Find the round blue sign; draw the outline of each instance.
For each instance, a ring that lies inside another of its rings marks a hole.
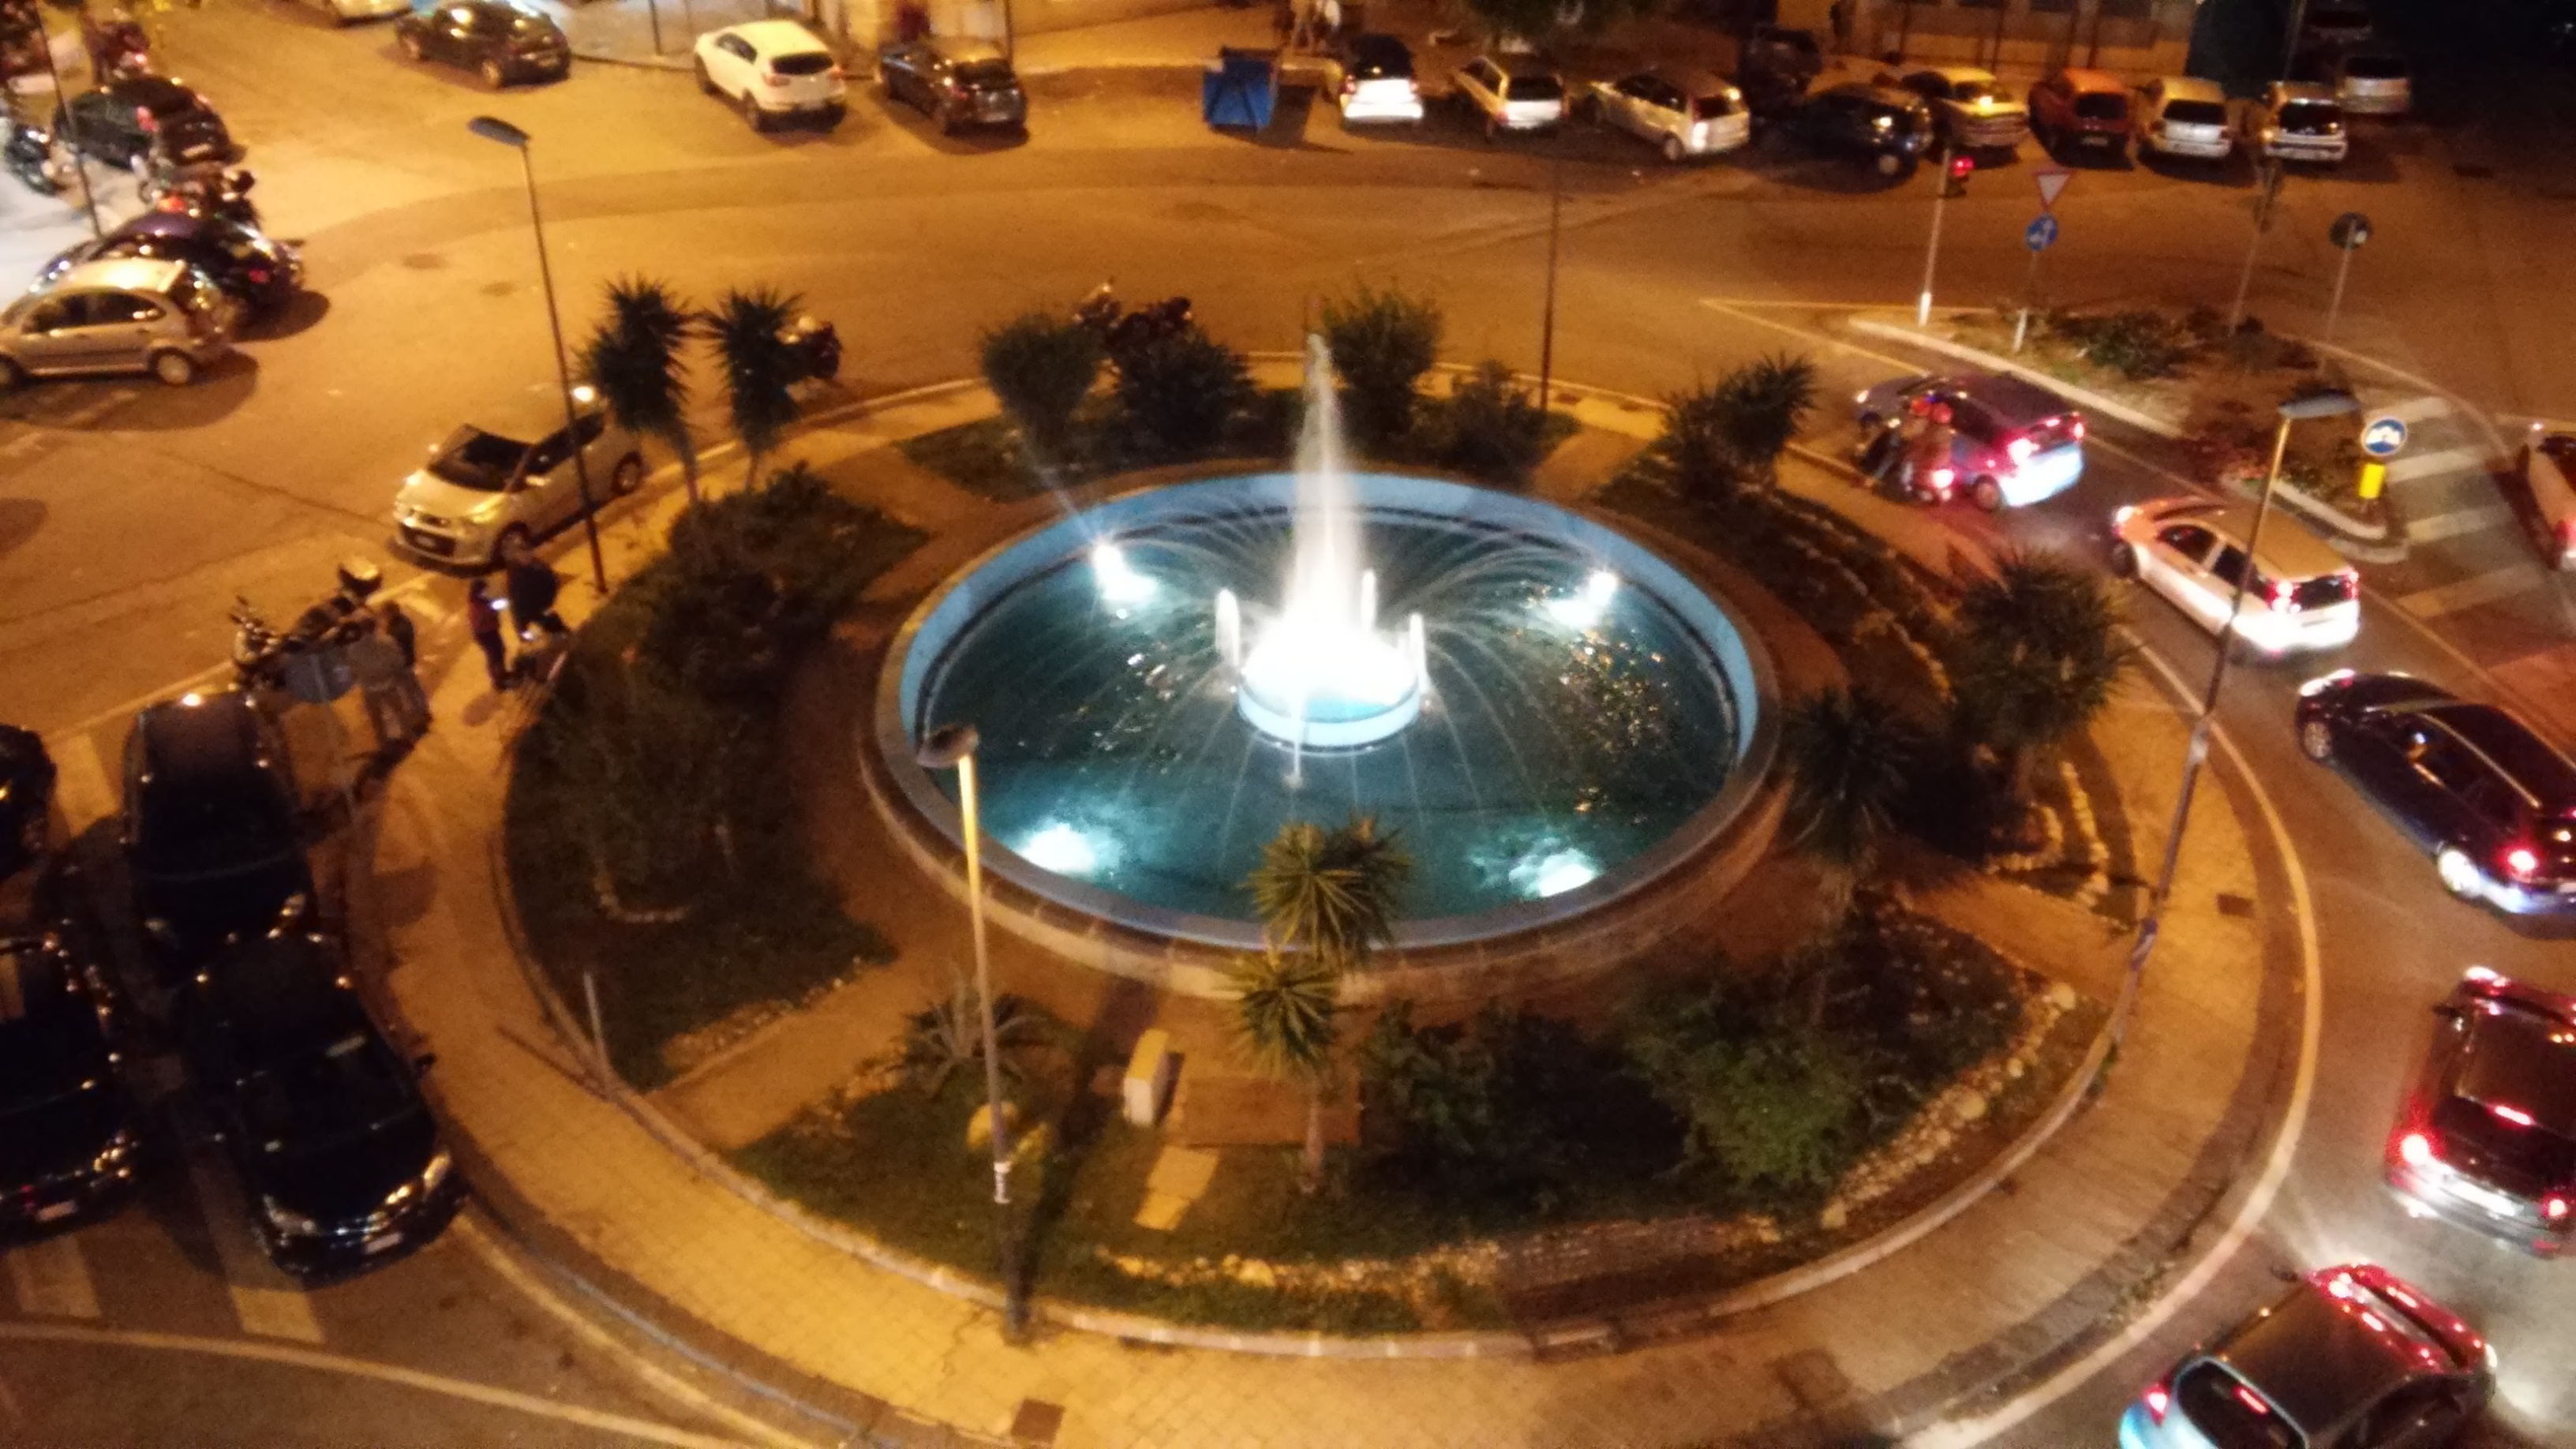
[[[2382,415],[2371,418],[2364,426],[2360,439],[2360,447],[2370,457],[2383,459],[2396,455],[2407,442],[2408,430],[2403,419],[2392,415]]]
[[[2025,232],[2025,244],[2031,251],[2039,251],[2048,248],[2057,238],[2060,226],[2053,214],[2044,213],[2031,221]]]

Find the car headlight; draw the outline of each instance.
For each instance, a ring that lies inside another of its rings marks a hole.
[[[271,1196],[263,1195],[260,1200],[260,1206],[264,1217],[270,1226],[280,1233],[289,1236],[311,1237],[320,1235],[320,1227],[313,1219],[289,1210]]]
[[[421,1175],[419,1182],[422,1193],[426,1195],[434,1193],[449,1175],[452,1169],[452,1158],[448,1149],[441,1147],[435,1152]]]
[[[115,1170],[127,1162],[137,1147],[137,1140],[131,1129],[119,1129],[103,1146],[93,1161],[93,1171],[104,1174]]]

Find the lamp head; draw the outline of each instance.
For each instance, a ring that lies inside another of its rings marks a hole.
[[[491,116],[477,116],[468,121],[468,130],[483,138],[523,150],[531,142],[529,134],[513,124]]]
[[[966,724],[950,724],[934,728],[924,735],[916,748],[915,757],[917,763],[925,769],[933,770],[954,768],[975,753],[980,741],[976,728]]]
[[[2344,415],[2360,411],[2359,400],[2348,391],[2330,389],[2291,399],[2279,405],[2277,414],[2286,421],[2300,421]]]

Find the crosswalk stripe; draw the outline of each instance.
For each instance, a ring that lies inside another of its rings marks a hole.
[[[318,1345],[324,1338],[307,1296],[265,1257],[257,1243],[255,1231],[234,1185],[203,1152],[189,1152],[190,1173],[238,1318],[245,1332]]]
[[[96,1289],[75,1236],[59,1235],[22,1244],[7,1251],[6,1262],[13,1296],[21,1312],[34,1316],[97,1319],[102,1315]]]
[[[2390,483],[2403,483],[2424,477],[2467,470],[2472,467],[2483,468],[2486,461],[2485,449],[2463,446],[2400,457],[2388,465],[2387,478]]]
[[[2518,564],[2399,597],[2397,604],[2418,618],[2430,619],[2507,598],[2539,586],[2548,577],[2530,564]]]
[[[2410,424],[2445,415],[2452,411],[2452,405],[2448,400],[2437,395],[2426,394],[2408,398],[2398,402],[2366,410],[2372,416],[2393,416]]]
[[[56,796],[73,833],[77,834],[94,822],[118,813],[117,795],[110,784],[95,735],[87,730],[47,742],[47,750],[57,765]]]
[[[2430,542],[2485,530],[2511,521],[2514,516],[2511,508],[2501,503],[2468,507],[2407,521],[2406,534],[2413,542]]]

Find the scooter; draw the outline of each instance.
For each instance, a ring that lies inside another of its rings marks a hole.
[[[269,624],[245,598],[238,596],[230,614],[235,631],[231,653],[237,684],[246,689],[285,689],[287,667],[298,657],[343,647],[353,642],[372,625],[366,604],[381,585],[381,571],[365,560],[349,560],[339,565],[334,593],[300,613],[294,625],[282,631]]]
[[[257,178],[245,168],[229,169],[201,165],[170,169],[155,167],[140,184],[138,194],[146,205],[166,211],[221,217],[253,231],[262,230],[260,212],[247,197]]]
[[[72,160],[57,147],[49,130],[12,117],[5,141],[0,141],[0,156],[10,173],[36,193],[49,196],[58,194],[73,182]]]
[[[842,360],[842,345],[833,324],[806,314],[800,314],[778,333],[778,340],[797,352],[805,377],[827,381],[836,377]]]

